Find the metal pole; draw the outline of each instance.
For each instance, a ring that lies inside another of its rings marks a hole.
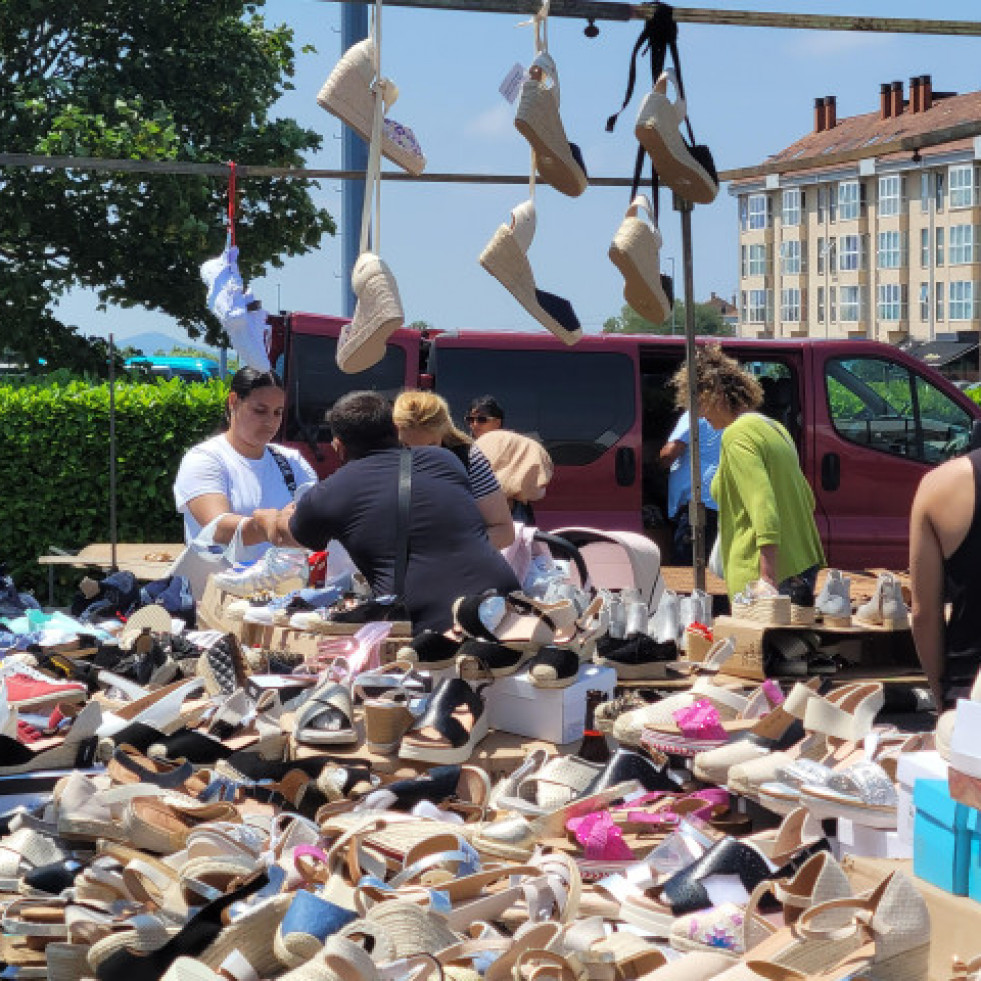
[[[360,227],[365,191],[365,182],[363,176],[358,179],[344,180],[342,188],[342,309],[348,317],[353,316],[356,301],[351,285],[351,276],[359,253],[360,239]],[[341,13],[341,35],[342,53],[368,36],[368,5],[361,3],[344,3]],[[347,171],[359,171],[363,174],[367,168],[368,148],[363,139],[353,130],[345,124],[342,137],[342,168]]]
[[[671,264],[672,270],[671,268],[672,285],[675,291],[675,301],[677,296],[676,275],[676,262],[673,256],[668,258],[668,260]],[[675,335],[676,315],[676,302],[672,303],[671,318],[671,334]]]
[[[689,448],[691,476],[691,495],[689,503],[689,518],[693,534],[693,554],[694,588],[704,592],[706,584],[705,523],[705,511],[701,495],[701,472],[699,430],[699,410],[696,388],[696,377],[694,368],[696,357],[696,335],[693,275],[693,251],[691,221],[693,205],[674,193],[674,207],[681,215],[684,283],[685,287],[685,319],[686,359],[688,367]]]
[[[110,332],[109,339],[109,496],[110,572],[118,572],[117,559],[117,471],[116,417],[115,398],[115,352],[114,335]]]

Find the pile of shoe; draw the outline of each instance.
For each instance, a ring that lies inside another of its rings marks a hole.
[[[911,880],[898,871],[860,892],[834,859],[818,819],[831,807],[858,808],[844,788],[869,782],[847,759],[870,729],[883,695],[874,684],[825,693],[815,684],[797,686],[784,701],[773,684],[736,705],[736,691],[703,680],[685,695],[623,712],[613,723],[614,735],[636,731],[635,712],[645,713],[640,732],[669,734],[668,720],[701,699],[718,705],[727,746],[694,756],[697,783],[678,766],[679,753],[655,750],[648,739],[614,748],[604,762],[538,748],[496,783],[480,768],[446,762],[410,776],[376,774],[370,760],[334,747],[355,732],[352,706],[396,695],[429,705],[413,745],[431,747],[481,708],[460,691],[480,695],[461,677],[437,681],[409,664],[361,673],[353,684],[325,674],[290,703],[248,694],[244,660],[225,637],[203,654],[221,690],[204,695],[205,677],[182,680],[128,700],[103,674],[90,679],[96,693],[76,716],[58,751],[63,776],[48,779],[31,804],[1,815],[0,889],[6,957],[54,981],[140,979],[144,981],[368,979],[567,977],[590,981],[802,977],[925,977],[931,930],[926,905]],[[821,741],[830,780],[819,785],[814,767],[784,817],[759,828],[733,806],[734,772],[781,760],[780,780],[815,756],[810,744]],[[482,636],[481,602],[461,600],[456,621],[479,634],[498,670],[507,669],[499,647],[543,637],[544,616],[568,634],[583,615],[510,600],[490,638]],[[105,767],[77,769],[67,756],[82,742],[96,743]],[[287,731],[308,746],[287,760]],[[878,766],[900,747],[883,736]]]

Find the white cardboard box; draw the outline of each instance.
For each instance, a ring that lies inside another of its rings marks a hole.
[[[547,741],[560,745],[570,743],[582,738],[586,706],[586,695],[588,690],[601,690],[612,699],[617,682],[616,669],[587,664],[581,667],[576,681],[569,687],[562,689],[538,688],[533,685],[527,672],[496,680],[487,691],[486,699],[489,710],[489,723],[492,729]]]
[[[837,818],[837,856],[839,860],[845,855],[849,855],[873,858],[898,859],[908,859],[912,857],[912,840],[907,844],[901,838],[899,832],[873,828],[858,824],[848,819]]]
[[[901,754],[897,768],[898,795],[897,816],[897,832],[903,844],[911,848],[913,844],[913,829],[915,817],[915,809],[913,801],[913,789],[917,779],[933,779],[946,780],[948,776],[948,764],[936,750]]]

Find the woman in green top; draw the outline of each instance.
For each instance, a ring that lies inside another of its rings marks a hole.
[[[696,389],[700,412],[714,429],[723,430],[719,467],[712,484],[712,494],[719,507],[719,530],[721,557],[730,599],[759,579],[792,598],[795,605],[812,606],[816,574],[825,561],[814,517],[814,495],[800,468],[796,447],[784,426],[758,412],[764,393],[758,381],[717,346],[701,347],[696,356]],[[679,407],[684,408],[687,394],[687,366],[683,366],[674,379]]]

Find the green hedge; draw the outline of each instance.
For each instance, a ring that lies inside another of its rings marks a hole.
[[[21,587],[35,590],[40,598],[47,599],[47,573],[35,560],[54,546],[75,550],[94,542],[109,542],[109,385],[58,381],[51,383],[0,386],[0,480],[4,503],[0,510],[0,554]],[[171,486],[184,451],[216,430],[221,420],[227,389],[225,383],[186,384],[176,380],[150,383],[119,382],[115,387],[117,455],[117,523],[120,542],[181,542],[183,525],[175,510]],[[63,602],[78,582],[79,571],[59,568],[57,597]]]

